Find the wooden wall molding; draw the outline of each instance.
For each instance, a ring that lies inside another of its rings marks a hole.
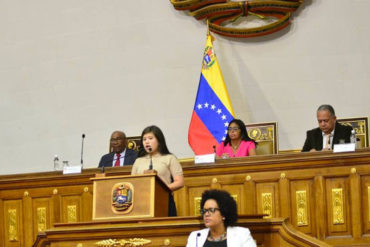
[[[370,149],[363,149],[355,152],[345,153],[320,152],[312,153],[282,154],[220,160],[213,164],[197,165],[190,161],[182,162],[185,180],[185,187],[174,194],[179,216],[199,216],[199,198],[204,190],[214,188],[227,190],[236,198],[239,214],[261,214],[265,212],[271,219],[280,218],[288,218],[289,223],[297,231],[335,245],[345,244],[350,245],[368,244],[370,240]],[[63,175],[59,172],[51,172],[0,176],[0,236],[0,246],[29,246],[35,241],[38,231],[46,226],[47,230],[56,225],[76,221],[71,225],[92,221],[92,202],[93,188],[91,179],[100,169],[84,169],[82,174],[72,175]],[[129,175],[131,167],[106,168],[106,176]],[[16,214],[12,213],[13,220],[9,220],[8,210],[16,210]],[[9,223],[16,222],[16,226],[9,228]],[[336,191],[341,191],[339,196]]]

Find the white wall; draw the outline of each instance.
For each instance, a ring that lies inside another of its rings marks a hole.
[[[101,155],[107,152],[109,136],[113,130],[122,129],[128,136],[139,135],[144,127],[155,123],[164,131],[170,150],[180,158],[193,156],[187,142],[187,132],[200,75],[202,54],[206,37],[205,24],[174,9],[168,0],[156,1],[140,0],[130,1],[112,0],[108,1],[94,0],[65,1],[35,0],[1,0],[0,8],[0,174],[51,171],[54,153],[74,164],[79,163],[82,132],[86,134],[84,163],[86,167],[96,167]],[[215,47],[236,115],[247,122],[277,121],[279,125],[279,139],[280,149],[294,149],[303,146],[306,130],[316,126],[315,111],[321,103],[330,103],[335,107],[338,117],[368,116],[370,112],[368,94],[370,90],[369,76],[370,60],[370,24],[367,13],[370,8],[370,1],[366,0],[307,0],[296,14],[291,27],[270,36],[243,40],[227,38],[216,35]]]

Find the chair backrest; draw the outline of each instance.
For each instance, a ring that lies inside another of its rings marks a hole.
[[[357,139],[358,137],[359,139],[359,148],[365,148],[369,147],[368,127],[368,117],[360,117],[356,118],[347,118],[337,119],[337,122],[342,123],[340,124],[347,125],[352,126],[352,127],[356,132]]]
[[[267,122],[263,123],[260,123],[246,124],[246,126],[249,137],[253,139],[258,143],[256,151],[257,155],[273,154],[277,154],[278,152],[277,129],[277,122]]]
[[[127,142],[127,147],[128,149],[132,149],[138,151],[140,147],[141,143],[140,142],[141,136],[135,136],[131,137],[126,137],[128,144]],[[112,148],[110,143],[109,146],[109,152],[112,152]]]

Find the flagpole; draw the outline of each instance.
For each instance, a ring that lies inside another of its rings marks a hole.
[[[214,36],[210,33],[209,24],[209,20],[208,17],[206,21],[207,27],[207,37],[210,36],[211,38],[212,43],[215,39]]]
[[[207,36],[211,35],[210,34],[209,27],[209,22],[208,17],[206,21],[207,23]]]

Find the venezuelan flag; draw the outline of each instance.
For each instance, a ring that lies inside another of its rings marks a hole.
[[[214,50],[212,42],[212,36],[208,35],[205,47],[199,84],[196,99],[188,132],[188,142],[196,155],[214,153],[213,146],[219,144],[226,137],[228,124],[235,117],[230,100],[224,81]]]

